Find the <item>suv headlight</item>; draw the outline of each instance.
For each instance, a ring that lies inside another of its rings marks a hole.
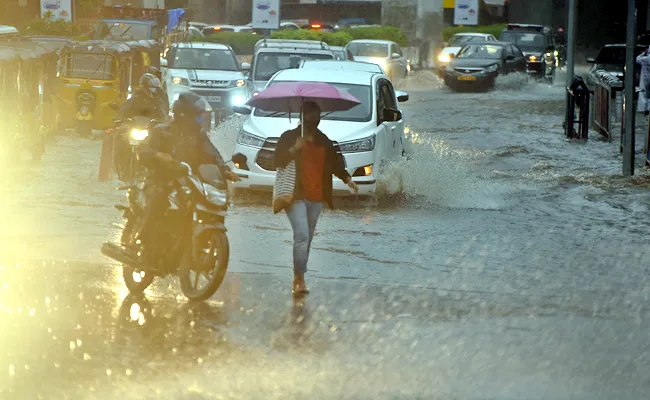
[[[496,63],[485,68],[485,72],[489,73],[496,72],[498,70],[498,66]]]
[[[358,140],[341,143],[339,145],[341,152],[344,153],[365,152],[374,150],[375,146],[376,138],[374,134],[373,136],[366,138]]]
[[[209,202],[218,206],[222,206],[226,205],[227,201],[227,191],[220,190],[211,185],[203,183],[206,198]]]
[[[229,86],[232,88],[237,87],[242,87],[246,85],[246,81],[242,79],[237,80],[231,81]]]
[[[177,76],[173,76],[175,77],[172,77],[171,82],[172,84],[179,85],[189,86],[189,82],[188,79]]]
[[[256,148],[261,148],[264,143],[264,139],[257,136],[251,134],[243,130],[239,134],[237,138],[237,143],[243,145]]]
[[[133,128],[130,133],[131,139],[135,140],[136,141],[142,141],[147,138],[149,134],[148,130],[137,129]]]

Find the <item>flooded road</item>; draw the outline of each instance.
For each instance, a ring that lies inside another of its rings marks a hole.
[[[649,183],[643,173],[632,180],[620,177],[618,143],[565,141],[562,133],[563,87],[504,80],[490,93],[451,93],[428,73],[419,73],[404,84],[412,99],[403,106],[413,142],[409,158],[389,167],[382,177],[378,199],[346,199],[321,219],[310,260],[308,280],[313,293],[303,301],[291,301],[291,229],[284,215],[273,215],[265,197],[236,198],[227,220],[232,257],[226,282],[209,303],[188,305],[173,278],[156,282],[143,298],[127,296],[119,268],[98,253],[102,242],[119,234],[120,215],[112,204],[124,201],[116,182],[97,183],[100,141],[59,136],[41,164],[2,171],[0,253],[0,399],[291,399],[295,398],[374,399],[640,399],[650,388],[648,283]],[[233,119],[215,131],[213,139],[224,154],[231,154],[240,120]]]

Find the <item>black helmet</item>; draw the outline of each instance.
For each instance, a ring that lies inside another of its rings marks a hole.
[[[208,102],[201,96],[191,92],[182,92],[174,102],[172,106],[172,112],[174,117],[174,121],[184,124],[186,124],[190,127],[199,127],[205,131],[209,131],[211,126],[211,120],[212,108]]]
[[[152,65],[151,65],[147,67],[146,72],[149,74],[151,74],[159,78],[161,77],[161,71],[156,67]]]
[[[139,81],[139,86],[141,90],[142,90],[151,97],[158,91],[161,89],[161,83],[159,79],[154,75],[149,73],[144,73],[141,77]]]

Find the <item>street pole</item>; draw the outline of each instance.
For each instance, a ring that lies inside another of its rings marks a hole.
[[[635,0],[628,0],[626,55],[625,78],[624,86],[625,94],[624,103],[625,127],[623,141],[623,176],[630,176],[634,175],[635,132],[635,118],[636,110],[634,104],[635,83],[634,77],[636,37],[636,7]]]
[[[573,120],[573,116],[568,115],[574,110],[569,105],[571,100],[568,89],[571,85],[573,81],[575,72],[575,52],[576,22],[577,6],[578,0],[569,0],[569,7],[567,45],[567,74],[566,89],[567,87],[566,95],[565,118],[565,136],[569,138],[573,137],[573,126],[569,126],[569,122]]]

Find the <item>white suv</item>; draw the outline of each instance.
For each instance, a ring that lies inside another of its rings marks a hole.
[[[179,94],[185,91],[190,91],[202,96],[209,102],[217,114],[222,118],[232,113],[232,105],[243,105],[252,95],[253,87],[247,75],[250,65],[246,63],[239,64],[236,56],[230,46],[214,43],[187,42],[172,44],[167,54],[167,58],[160,61],[163,67],[163,83],[168,93],[170,105],[178,98]]]
[[[390,80],[385,74],[358,71],[328,70],[326,74],[316,74],[311,69],[294,69],[278,72],[267,85],[271,86],[277,82],[327,82],[355,96],[362,104],[344,112],[324,113],[319,129],[334,142],[344,157],[346,168],[357,184],[361,195],[372,195],[375,191],[377,179],[384,165],[399,159],[404,153],[406,139],[404,133],[404,120],[397,104],[408,100],[408,94],[401,92],[396,93]],[[285,131],[295,128],[299,119],[298,110],[294,110],[291,116],[286,112],[268,112],[243,106],[234,108],[236,112],[251,115],[245,122],[238,136],[235,152],[245,154],[248,159],[247,165],[234,165],[233,169],[243,180],[234,184],[235,188],[265,191],[272,191],[275,178],[274,153],[279,138]],[[334,195],[348,195],[352,193],[341,180],[333,179]]]

